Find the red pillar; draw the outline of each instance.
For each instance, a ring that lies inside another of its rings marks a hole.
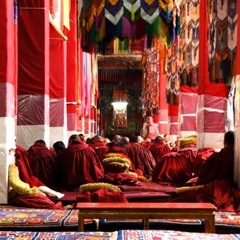
[[[19,58],[18,79],[19,82],[18,87],[18,107],[17,130],[17,143],[26,148],[33,144],[36,140],[41,139],[45,140],[46,143],[49,144],[49,0],[34,0],[30,1],[26,0],[21,0],[19,3],[19,17],[18,32],[19,34],[18,39],[19,47],[18,54]]]
[[[174,136],[178,136],[179,134],[179,129],[178,112],[179,106],[177,105],[169,104],[168,113],[169,111],[168,117],[169,115],[169,135]]]
[[[78,102],[77,95],[78,84],[77,69],[78,64],[77,63],[77,3],[75,0],[71,0],[70,22],[70,30],[67,35],[68,39],[67,44],[67,124],[68,122],[67,127],[69,137],[72,133],[76,133],[77,127],[77,106]]]
[[[209,79],[208,62],[208,20],[207,1],[200,1],[200,23],[199,27],[200,31],[199,42],[199,61],[198,96],[197,128],[197,148],[210,147],[214,147],[217,149],[221,149],[223,146],[223,141],[225,130],[225,120],[227,116],[227,98],[229,90],[229,87],[223,84],[218,84],[210,83]]]
[[[0,3],[0,60],[1,61],[0,68],[0,100],[1,104],[0,111],[0,127],[1,131],[0,138],[0,152],[1,158],[0,165],[1,177],[0,182],[1,186],[0,197],[0,204],[6,204],[8,201],[8,167],[9,163],[14,161],[14,152],[9,150],[15,148],[15,123],[16,101],[15,103],[16,95],[16,74],[17,70],[16,63],[16,53],[17,47],[16,43],[17,35],[16,30],[17,18],[16,14],[14,17],[14,12],[17,13],[17,11],[14,11],[14,0],[2,0]]]
[[[169,134],[168,116],[168,104],[166,100],[166,74],[160,74],[159,87],[159,131],[161,135],[168,134]]]
[[[67,42],[56,30],[51,24],[50,27],[50,84],[49,88],[50,94],[50,146],[57,141],[61,140],[67,143],[67,124],[66,103],[66,92],[67,70],[66,58],[67,56]]]
[[[197,89],[195,88],[191,88],[187,86],[184,86],[180,88],[179,109],[179,135],[183,138],[191,135],[196,134],[196,117],[198,98]]]

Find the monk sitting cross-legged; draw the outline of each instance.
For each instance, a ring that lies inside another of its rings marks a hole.
[[[91,183],[98,182],[102,181],[104,177],[104,170],[100,160],[99,159],[94,150],[85,143],[81,142],[78,135],[74,134],[69,138],[68,147],[58,155],[57,159],[58,165],[58,179],[59,185],[67,190],[71,191],[83,184],[87,183]]]

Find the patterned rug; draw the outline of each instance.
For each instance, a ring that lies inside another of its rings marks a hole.
[[[58,230],[77,230],[78,224],[78,210],[62,210],[38,209],[28,208],[6,207],[0,207],[0,230],[9,230],[13,229],[16,230],[33,229],[34,231],[39,230],[47,230],[51,231]],[[92,226],[92,227],[96,226],[94,220],[86,219],[85,223]]]
[[[55,240],[77,240],[75,239],[84,240],[117,240],[117,232],[27,232],[29,231],[24,232],[16,231],[18,232],[12,231],[1,231],[0,234],[0,240],[10,240],[14,239],[23,240],[48,240],[46,239]]]
[[[118,240],[178,240],[176,239],[183,240],[233,240],[240,239],[240,235],[238,234],[215,234],[199,233],[193,232],[195,233],[177,231],[165,230],[120,230],[122,231],[118,231]]]
[[[240,228],[240,212],[216,212],[215,215],[215,225],[218,225],[231,226]]]

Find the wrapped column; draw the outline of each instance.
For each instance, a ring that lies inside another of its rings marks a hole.
[[[196,120],[197,102],[198,98],[197,89],[192,88],[186,86],[181,87],[180,91],[179,106],[179,133],[182,138],[195,134],[196,134]]]
[[[77,131],[77,106],[79,103],[77,93],[78,87],[78,83],[77,66],[78,68],[77,59],[77,48],[78,44],[77,39],[77,2],[72,0],[71,0],[70,21],[70,31],[67,35],[68,39],[67,44],[67,125],[68,137]]]
[[[200,28],[199,43],[199,68],[198,91],[199,98],[198,96],[197,125],[197,148],[212,147],[216,149],[221,149],[223,146],[223,142],[225,131],[225,119],[227,119],[227,98],[229,91],[229,87],[224,84],[218,84],[210,83],[209,79],[208,62],[208,56],[209,52],[208,43],[208,20],[207,1],[202,1],[200,5],[200,23],[199,30]]]
[[[177,105],[169,104],[168,112],[169,112],[168,120],[169,124],[169,134],[173,140],[174,139],[179,135],[179,127],[178,116],[178,112],[179,106]]]
[[[16,101],[16,88],[17,56],[16,58],[17,44],[16,45],[17,36],[16,32],[17,16],[13,13],[17,14],[17,11],[14,11],[14,7],[17,8],[16,2],[12,0],[2,0],[0,3],[0,57],[1,61],[0,68],[0,100],[1,104],[0,111],[0,127],[1,131],[0,138],[0,153],[1,157],[0,166],[0,204],[7,204],[8,200],[8,164],[14,161],[14,151],[10,150],[15,148],[15,123]]]
[[[67,143],[67,125],[66,102],[66,86],[67,68],[66,61],[67,51],[66,53],[67,46],[67,42],[63,35],[62,37],[51,24],[50,27],[50,146],[57,141],[61,140]]]
[[[22,147],[27,148],[33,144],[36,140],[41,139],[45,140],[46,143],[49,144],[49,1],[47,0],[40,1],[36,0],[30,1],[19,1],[19,26],[18,30],[19,34],[18,39],[19,46],[18,54],[19,58],[18,73],[18,107],[17,130],[17,144],[21,145]]]
[[[159,89],[159,123],[159,131],[162,136],[162,134],[166,134],[170,133],[168,131],[168,104],[166,101],[166,74],[160,74]]]

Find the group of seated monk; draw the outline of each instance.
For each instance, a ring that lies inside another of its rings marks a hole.
[[[19,170],[19,177],[31,187],[47,186],[57,191],[78,191],[81,185],[92,183],[100,183],[104,182],[118,185],[125,184],[137,184],[141,181],[148,181],[158,183],[169,183],[179,188],[186,186],[202,186],[217,181],[227,180],[233,183],[234,140],[234,139],[234,132],[230,131],[224,135],[224,147],[219,153],[212,148],[196,150],[196,136],[191,136],[186,140],[187,144],[179,143],[178,150],[173,151],[160,135],[146,145],[140,136],[132,136],[128,138],[124,136],[115,135],[111,142],[107,141],[102,137],[98,135],[87,141],[81,136],[74,134],[70,137],[66,147],[62,141],[56,142],[50,150],[43,140],[37,140],[27,151],[18,146],[16,147],[16,164]]]

